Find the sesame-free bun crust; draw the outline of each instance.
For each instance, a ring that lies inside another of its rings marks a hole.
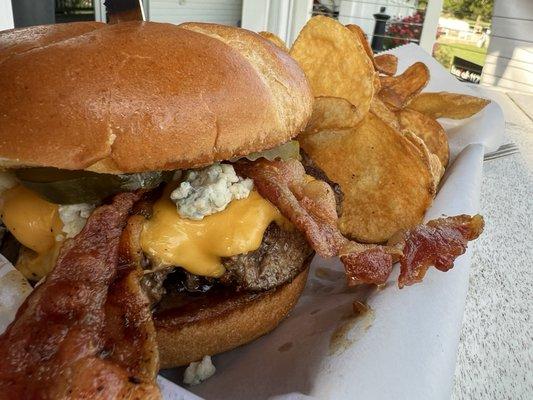
[[[135,172],[197,167],[277,146],[295,136],[304,128],[312,110],[312,96],[304,74],[288,54],[257,34],[238,28],[209,24],[187,24],[180,26],[148,22],[130,22],[113,25],[90,23],[78,23],[12,30],[0,34],[0,167],[47,166],[68,169],[85,169],[105,173]]]
[[[204,299],[189,306],[176,308],[169,307],[154,314],[154,322],[156,329],[160,358],[161,368],[170,368],[185,365],[191,362],[200,360],[205,355],[212,355],[227,351],[252,341],[274,329],[287,315],[295,305],[305,286],[309,268],[305,268],[292,282],[266,292],[258,293],[240,293],[226,297],[222,296]]]

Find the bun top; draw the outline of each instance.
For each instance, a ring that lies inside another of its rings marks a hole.
[[[312,94],[303,72],[289,55],[255,33],[242,29],[211,24],[185,24],[180,26],[147,22],[130,22],[120,24],[78,23],[29,28],[0,32],[0,167],[40,166],[114,173],[192,168],[274,147],[297,135],[305,126],[312,110]]]

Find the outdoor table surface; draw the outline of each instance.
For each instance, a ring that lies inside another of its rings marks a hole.
[[[486,226],[484,233],[474,244],[469,286],[458,353],[452,399],[532,399],[533,393],[533,200],[533,95],[506,92],[490,88],[472,86],[482,96],[496,100],[504,110],[506,121],[506,143],[513,142],[519,147],[520,153],[484,162],[480,212],[485,216]]]

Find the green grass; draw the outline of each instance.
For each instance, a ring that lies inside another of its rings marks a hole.
[[[438,48],[435,52],[434,57],[443,65],[447,68],[449,68],[454,56],[459,57],[479,65],[483,66],[485,62],[487,47],[479,48],[474,45],[461,43],[451,40],[440,39],[438,42]]]
[[[491,25],[491,20],[487,21],[482,20],[478,23],[483,27],[488,29]],[[461,19],[454,16],[453,14],[442,12],[441,16],[446,18],[453,19]],[[462,19],[463,20],[467,22],[472,27],[476,25],[476,20],[472,19],[464,18],[466,19]]]

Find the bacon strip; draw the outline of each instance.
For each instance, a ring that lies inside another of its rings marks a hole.
[[[276,161],[269,161],[265,159],[260,159],[254,162],[240,162],[234,165],[235,169],[239,175],[252,178],[255,186],[261,195],[276,205],[283,215],[289,219],[296,227],[306,235],[308,241],[316,252],[323,257],[331,257],[337,255],[340,249],[346,240],[336,226],[337,218],[335,199],[331,187],[324,182],[316,180],[307,180],[304,168],[298,160]]]
[[[401,271],[398,283],[399,288],[421,281],[431,264],[441,271],[446,271],[453,267],[454,260],[465,251],[468,241],[476,239],[483,231],[483,218],[478,215],[472,217],[465,215],[438,219],[397,234],[395,241],[386,246],[362,244],[347,240],[338,229],[333,196],[320,196],[325,190],[320,191],[309,190],[310,183],[306,180],[304,168],[297,160],[281,161],[270,161],[262,159],[254,162],[241,162],[235,165],[237,172],[242,175],[253,179],[255,186],[261,195],[277,206],[282,213],[286,217],[300,230],[305,233],[310,244],[317,253],[324,257],[339,256],[344,265],[349,286],[365,283],[376,284],[385,284],[392,271],[394,262],[400,261]]]
[[[391,254],[387,253],[383,246],[374,246],[371,248],[358,250],[339,256],[344,266],[349,287],[365,283],[384,284],[387,280],[393,269],[393,258]]]
[[[434,266],[439,270],[445,272],[453,267],[455,259],[466,251],[468,241],[476,239],[483,232],[484,222],[482,216],[478,215],[472,216],[462,215],[452,217],[435,219],[430,221],[425,225],[420,225],[403,233],[400,243],[403,247],[403,256],[400,261],[400,273],[398,284],[400,288],[406,285],[411,285],[421,281],[430,266]]]
[[[143,272],[141,265],[142,252],[140,244],[140,235],[144,218],[138,214],[130,218],[121,236],[119,245],[117,277],[110,286],[105,306],[106,319],[104,336],[106,340],[102,352],[108,355],[106,359],[118,364],[127,371],[130,382],[151,382],[157,374],[159,367],[159,356],[157,350],[156,335],[150,308],[150,302],[147,296],[141,288],[140,282]]]
[[[159,390],[155,384],[154,362],[131,362],[120,350],[123,343],[109,339],[127,338],[125,330],[115,336],[110,335],[111,322],[123,316],[128,319],[129,334],[135,338],[134,342],[143,349],[142,355],[147,356],[146,348],[150,346],[157,367],[157,355],[151,322],[137,319],[148,312],[130,279],[135,266],[127,262],[128,254],[119,254],[119,241],[131,209],[141,195],[137,193],[124,193],[116,196],[111,204],[100,207],[94,211],[80,234],[64,244],[55,267],[44,283],[37,287],[20,308],[14,321],[0,338],[0,399],[29,398],[153,399],[160,398]],[[119,292],[126,286],[130,289],[121,296]],[[116,351],[110,344],[117,345]],[[134,296],[127,300],[126,295]],[[119,275],[118,267],[122,268]]]

